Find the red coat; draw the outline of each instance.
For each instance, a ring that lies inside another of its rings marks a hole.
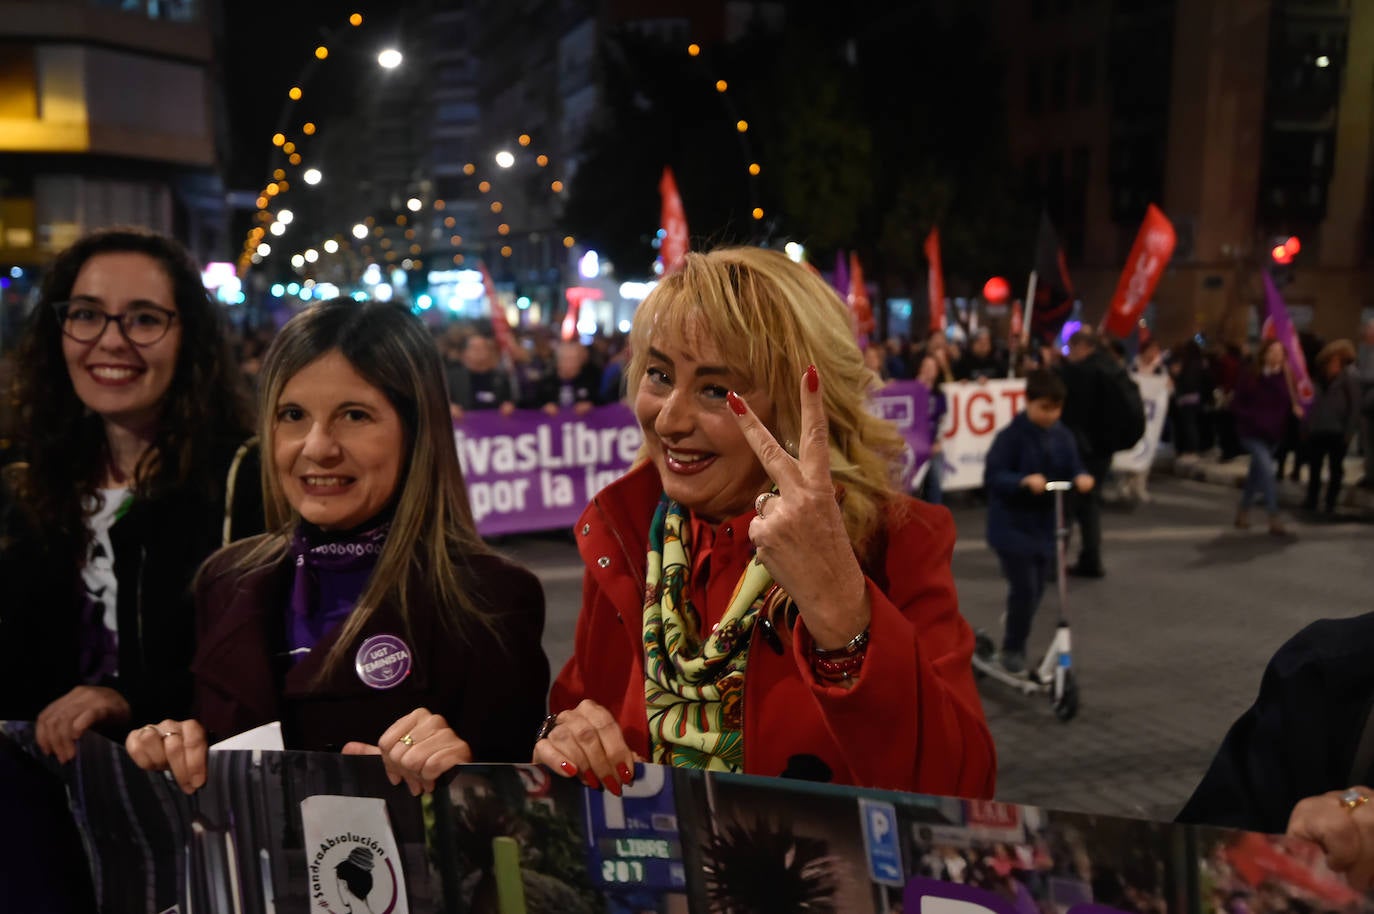
[[[869,648],[861,676],[852,690],[828,686],[812,677],[808,655],[810,639],[799,621],[789,637],[776,642],[755,626],[750,646],[744,693],[744,772],[767,776],[816,774],[835,783],[953,796],[992,797],[995,779],[995,752],[972,674],[973,632],[959,613],[950,563],[956,531],[948,510],[908,499],[887,525],[885,556],[867,578],[872,607]],[[648,527],[662,490],[655,467],[644,463],[594,497],[574,528],[586,569],[573,655],[551,688],[550,710],[567,710],[589,697],[616,716],[632,750],[649,757],[641,629]],[[711,576],[737,581],[753,551],[745,530],[728,523],[719,531],[713,561],[722,555],[720,537],[727,537],[730,561],[712,569]]]

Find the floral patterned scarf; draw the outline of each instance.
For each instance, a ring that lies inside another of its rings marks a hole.
[[[750,637],[773,578],[755,558],[750,561],[736,586],[729,605],[717,628],[702,640],[701,618],[689,602],[690,551],[685,510],[665,495],[660,499],[650,528],[643,630],[645,657],[645,687],[652,761],[672,766],[737,772],[743,769],[743,689]]]

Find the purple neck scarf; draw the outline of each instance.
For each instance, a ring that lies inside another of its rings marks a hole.
[[[305,523],[299,524],[288,548],[295,570],[290,602],[290,612],[286,621],[289,646],[294,659],[298,659],[315,646],[323,635],[351,613],[367,584],[384,545],[390,524],[389,518],[367,529],[340,534],[331,534]]]

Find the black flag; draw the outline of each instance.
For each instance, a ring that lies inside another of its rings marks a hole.
[[[1043,339],[1056,335],[1072,312],[1074,297],[1074,290],[1065,259],[1064,248],[1046,212],[1042,212],[1036,243],[1035,266],[1037,279],[1030,333],[1032,338]]]

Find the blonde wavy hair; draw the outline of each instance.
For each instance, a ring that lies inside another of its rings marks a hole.
[[[829,429],[831,474],[843,493],[841,509],[848,536],[857,553],[864,556],[882,522],[882,510],[899,496],[896,480],[905,445],[895,427],[867,410],[869,393],[878,386],[878,379],[864,364],[846,305],[822,278],[777,251],[753,247],[727,247],[704,253],[689,252],[681,269],[665,277],[638,307],[630,335],[631,355],[627,393],[632,402],[644,378],[651,345],[660,340],[710,342],[723,362],[754,390],[767,391],[775,406],[771,432],[794,457],[800,436],[800,387],[802,375],[809,364],[818,368]]]
[[[489,615],[474,603],[468,584],[468,558],[491,551],[476,531],[454,442],[442,366],[433,340],[411,313],[400,305],[343,298],[317,304],[292,317],[277,335],[263,360],[259,406],[259,432],[263,450],[262,487],[269,535],[238,562],[240,569],[254,568],[280,559],[300,518],[287,500],[273,463],[278,405],[285,384],[305,367],[331,352],[339,352],[359,375],[384,395],[401,419],[405,438],[397,444],[405,450],[390,529],[371,577],[322,668],[321,679],[345,660],[345,652],[382,603],[396,607],[410,638],[410,603],[418,596],[437,608],[442,625],[461,632],[467,623],[476,622],[490,628]]]

